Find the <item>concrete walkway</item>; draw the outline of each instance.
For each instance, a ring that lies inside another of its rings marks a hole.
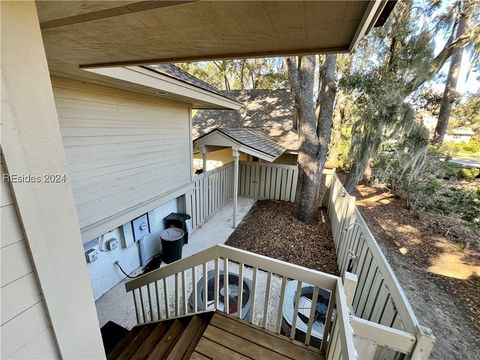
[[[474,158],[460,157],[455,157],[448,161],[450,162],[459,165],[471,168],[480,168],[480,158]]]
[[[204,224],[193,233],[189,240],[189,243],[183,247],[183,257],[187,257],[207,248],[215,245],[225,243],[234,230],[232,227],[233,203],[228,203],[216,213]],[[130,279],[126,278],[95,302],[100,326],[101,327],[110,320],[129,329],[136,325],[136,320],[135,311],[132,294],[125,291],[125,283]],[[237,226],[255,203],[254,199],[238,197],[237,220]],[[189,289],[191,286],[191,279],[187,279]],[[142,269],[139,269],[130,275],[138,273]],[[167,264],[162,263],[162,267]]]

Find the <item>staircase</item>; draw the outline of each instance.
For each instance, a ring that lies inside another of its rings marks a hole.
[[[291,339],[276,334],[219,311],[198,314],[160,322],[136,326],[109,352],[107,359],[201,359],[293,359],[320,360],[324,359],[320,351]]]

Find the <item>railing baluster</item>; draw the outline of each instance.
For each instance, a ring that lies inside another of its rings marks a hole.
[[[169,317],[169,300],[168,291],[167,278],[163,278],[164,297],[166,318],[168,319]]]
[[[197,311],[197,290],[196,271],[196,266],[195,266],[191,268],[192,274],[192,287],[193,305],[193,312],[196,313]]]
[[[318,299],[319,289],[316,285],[314,288],[311,306],[308,323],[306,336],[305,339],[305,343],[306,345],[310,345],[310,341],[312,330],[315,314],[316,307]]]
[[[256,290],[257,274],[258,269],[257,267],[253,267],[252,283],[251,296],[251,308],[249,316],[249,320],[253,325],[254,321],[255,301]]]
[[[283,306],[285,291],[287,280],[288,279],[284,276],[283,275],[282,282],[280,293],[280,297],[278,311],[277,315],[276,332],[278,334],[280,334],[283,312]]]
[[[143,298],[142,287],[139,288],[140,295],[140,299],[142,311],[143,324],[144,323],[146,322],[145,310]]]
[[[137,324],[140,324],[140,320],[139,316],[138,309],[137,301],[135,293],[135,289],[132,291],[134,303],[135,308],[135,312]]]
[[[161,319],[160,306],[159,294],[158,285],[158,281],[155,281],[154,285],[155,287],[156,300],[157,310],[157,320],[159,320]]]
[[[214,291],[214,299],[215,309],[218,309],[219,307],[219,281],[220,275],[219,262],[219,258],[215,259],[215,272]]]
[[[334,306],[336,301],[335,296],[336,296],[334,291],[331,291],[327,310],[327,314],[325,319],[325,323],[323,336],[320,349],[324,351],[326,350],[327,343],[332,322],[332,318]]]
[[[237,302],[238,314],[239,319],[242,319],[242,315],[243,295],[243,286],[244,268],[244,264],[243,262],[239,264],[239,291],[238,298]]]
[[[184,314],[186,315],[188,314],[187,299],[186,279],[186,275],[185,271],[182,271],[182,282],[183,302]]]
[[[297,318],[298,316],[299,302],[301,291],[302,286],[302,282],[298,280],[297,285],[296,293],[295,297],[294,310],[292,321],[292,325],[290,334],[290,338],[293,339],[295,338],[296,326]]]
[[[203,290],[204,306],[204,310],[206,311],[208,307],[208,269],[207,262],[206,262],[204,263],[203,264],[203,281],[204,279],[203,285],[204,283]]]
[[[151,293],[150,284],[148,284],[147,287],[147,291],[148,299],[150,314],[150,321],[153,321],[153,313],[151,297]]]
[[[270,293],[271,280],[272,274],[273,273],[269,272],[268,271],[267,278],[266,288],[264,305],[263,320],[263,328],[266,328],[268,313],[268,309]]]
[[[229,313],[229,279],[228,262],[228,258],[224,258],[224,310],[228,315]]]
[[[178,317],[179,315],[179,308],[178,304],[179,300],[179,281],[178,276],[179,278],[179,273],[176,273],[174,278],[175,280],[175,316]]]

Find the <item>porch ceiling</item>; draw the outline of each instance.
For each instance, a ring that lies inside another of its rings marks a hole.
[[[369,1],[299,1],[295,2],[241,1],[230,2],[178,1],[36,1],[50,72],[56,75],[101,81],[107,81],[99,75],[83,71],[80,67],[141,64],[179,61],[313,53],[346,52],[372,27],[384,8],[385,0]]]

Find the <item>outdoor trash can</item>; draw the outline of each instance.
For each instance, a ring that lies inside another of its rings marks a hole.
[[[160,236],[162,245],[163,259],[166,263],[170,263],[175,261],[181,259],[182,255],[183,239],[185,232],[181,229],[175,227],[171,227],[166,229],[162,232]]]
[[[169,215],[164,218],[164,222],[165,228],[169,228],[172,226],[182,229],[184,231],[183,244],[188,244],[188,238],[191,227],[191,220],[190,222],[191,217],[190,215],[183,213],[170,213]]]

